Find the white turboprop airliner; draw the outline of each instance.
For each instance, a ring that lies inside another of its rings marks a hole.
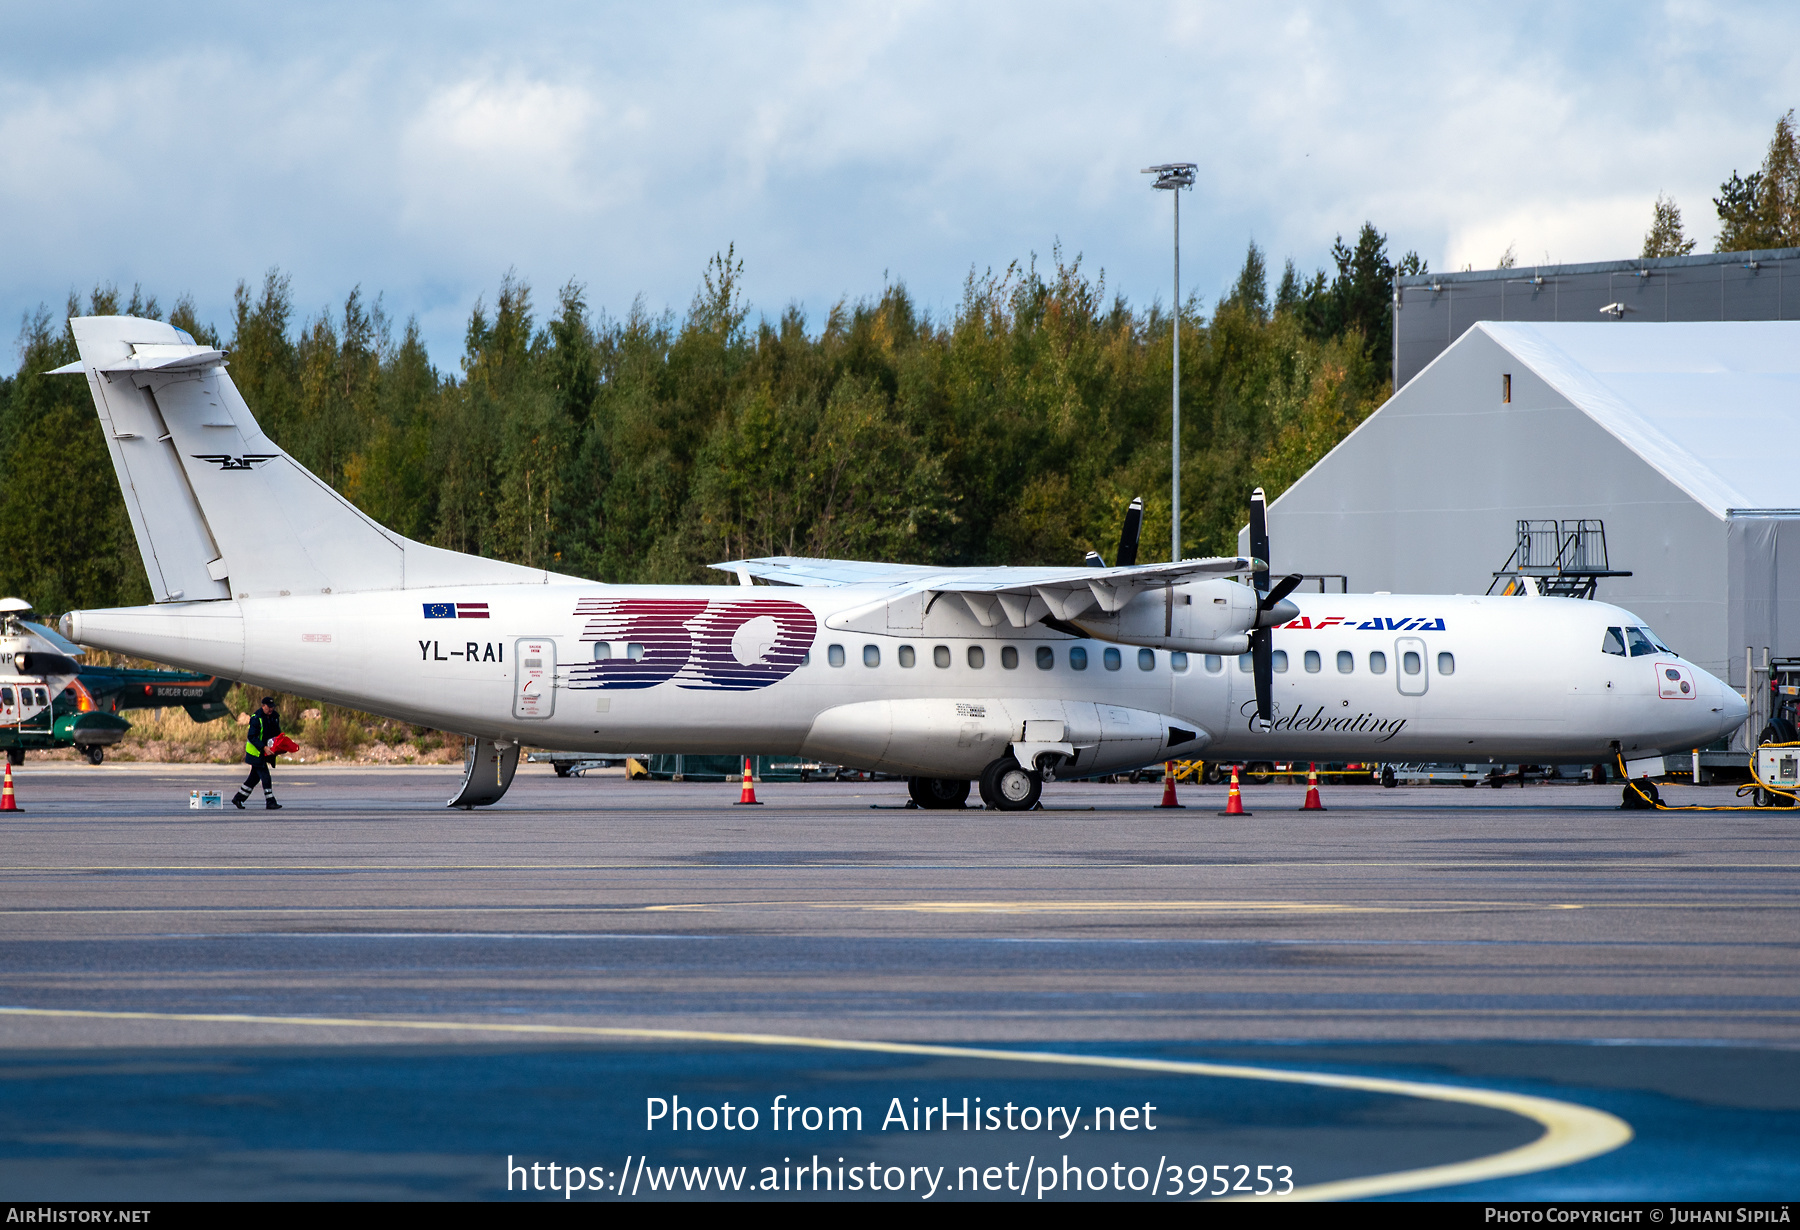
[[[1008,811],[1033,806],[1046,778],[1112,773],[1170,758],[1586,763],[1702,746],[1743,723],[1746,704],[1722,682],[1672,653],[1630,612],[1596,601],[1427,595],[1289,596],[1297,577],[1269,586],[1260,559],[1217,559],[1137,566],[1132,532],[1120,567],[943,568],[787,558],[730,562],[741,587],[606,585],[413,543],[373,522],[265,437],[226,371],[226,356],[164,323],[119,316],[71,320],[81,359],[58,371],[88,378],[156,600],[154,606],[69,612],[61,628],[75,642],[296,691],[474,738],[457,806],[496,802],[510,783],[521,742],[576,751],[655,746],[693,752],[792,754],[907,775],[922,807],[959,807],[976,779],[986,802]],[[1258,501],[1254,555],[1268,555]],[[1255,572],[1256,588],[1225,578]]]

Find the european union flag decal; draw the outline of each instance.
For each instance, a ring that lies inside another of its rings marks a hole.
[[[424,618],[431,619],[453,619],[457,617],[456,603],[423,603],[423,610]]]
[[[460,602],[422,603],[424,619],[489,619],[488,603]]]

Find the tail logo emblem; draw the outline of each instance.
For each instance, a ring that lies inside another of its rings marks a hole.
[[[222,471],[243,470],[250,470],[261,464],[273,459],[276,455],[263,455],[249,454],[240,456],[222,455],[191,455],[194,459],[216,463]]]

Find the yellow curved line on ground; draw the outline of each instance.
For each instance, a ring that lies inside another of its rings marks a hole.
[[[918,900],[897,902],[853,902],[759,901],[675,903],[642,907],[643,912],[700,912],[784,908],[856,912],[895,912],[941,914],[1025,914],[1110,912],[1125,913],[1233,913],[1266,912],[1304,914],[1385,913],[1438,913],[1474,910],[1491,911],[1579,910],[1583,905],[1566,903],[1455,901],[1397,905],[1375,904],[1362,905],[1326,902],[1231,900],[1180,900],[1158,901],[993,900],[937,901]]]
[[[770,1034],[497,1023],[45,1009],[0,1007],[0,1015],[73,1019],[168,1021],[348,1028],[380,1028],[443,1032],[476,1032],[714,1043],[991,1060],[1261,1081],[1360,1091],[1476,1106],[1508,1112],[1539,1123],[1545,1132],[1531,1143],[1504,1152],[1457,1163],[1300,1187],[1283,1196],[1239,1197],[1254,1200],[1313,1201],[1354,1199],[1472,1183],[1563,1167],[1613,1151],[1633,1139],[1633,1128],[1615,1115],[1573,1103],[1502,1091],[1400,1080],[1189,1061],[1121,1058],[924,1044],[830,1039]]]

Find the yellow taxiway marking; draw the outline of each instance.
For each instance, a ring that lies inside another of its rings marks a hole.
[[[1376,913],[1432,913],[1477,910],[1580,910],[1581,905],[1502,902],[1449,902],[1402,905],[1366,905],[1288,901],[1179,900],[1175,901],[1047,901],[958,901],[842,902],[830,903],[787,901],[670,904],[645,907],[645,912],[713,912],[726,910],[799,908],[817,910],[864,912],[899,912],[943,914],[1150,913],[1242,913],[1263,912],[1309,914]]]
[[[989,901],[818,902],[773,900],[767,901],[675,903],[647,905],[565,904],[367,906],[288,906],[284,905],[0,908],[0,917],[104,915],[358,915],[453,913],[464,914],[568,914],[713,913],[739,911],[805,910],[874,913],[982,914],[1208,913],[1359,914],[1404,914],[1472,912],[1573,911],[1590,907],[1568,903],[1489,902],[1421,902],[1402,905],[1325,903],[1286,901]]]
[[[805,862],[716,862],[694,861],[496,863],[443,864],[435,863],[250,863],[17,865],[0,866],[0,874],[143,872],[319,872],[572,871],[829,870],[857,869],[1006,871],[1071,870],[1243,870],[1313,868],[1357,870],[1548,870],[1617,871],[1628,870],[1686,874],[1709,871],[1800,871],[1800,862],[1685,863],[1681,862],[1512,860],[1396,861],[1339,860],[1177,861],[1125,861],[1069,860],[954,863],[922,857],[915,861],[821,860]]]
[[[292,1026],[322,1028],[361,1028],[694,1042],[989,1060],[1257,1081],[1359,1091],[1496,1109],[1534,1121],[1544,1129],[1536,1140],[1503,1152],[1462,1162],[1299,1187],[1283,1196],[1245,1197],[1260,1200],[1311,1201],[1353,1199],[1466,1184],[1562,1167],[1613,1151],[1633,1139],[1633,1130],[1625,1121],[1608,1113],[1574,1103],[1504,1091],[1392,1079],[1188,1061],[1140,1059],[936,1045],[729,1032],[469,1022],[11,1008],[0,1008],[0,1016]]]

